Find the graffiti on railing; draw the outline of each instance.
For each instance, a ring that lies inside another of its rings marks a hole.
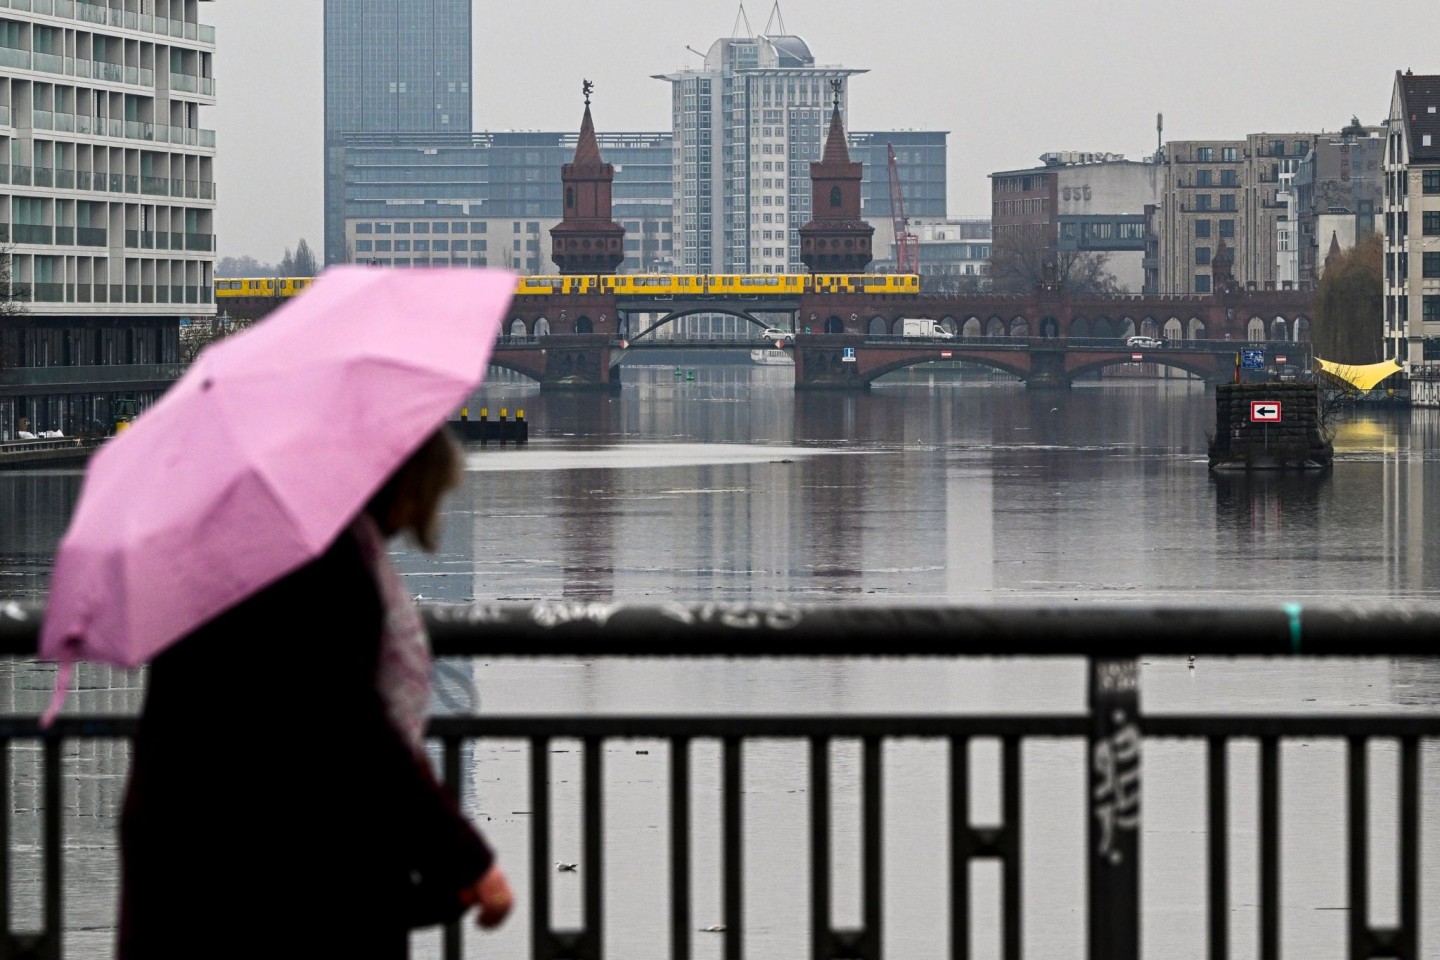
[[[803,611],[798,608],[782,605],[771,606],[736,603],[708,603],[696,605],[676,604],[663,604],[658,611],[665,617],[687,626],[712,625],[738,629],[768,629],[787,630],[799,625],[803,618]]]
[[[1115,728],[1110,737],[1095,741],[1092,747],[1092,769],[1095,779],[1092,809],[1100,827],[1096,852],[1099,857],[1113,864],[1120,864],[1124,858],[1117,831],[1137,831],[1140,821],[1140,733],[1138,725],[1120,709],[1111,713]]]

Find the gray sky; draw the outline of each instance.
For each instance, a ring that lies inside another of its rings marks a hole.
[[[1250,132],[1336,130],[1354,116],[1373,124],[1387,116],[1395,69],[1440,73],[1440,3],[1431,0],[1085,0],[782,0],[784,27],[807,41],[818,62],[870,70],[851,80],[849,126],[855,130],[948,129],[948,202],[951,215],[986,214],[989,204],[988,172],[1032,165],[1048,150],[1110,151],[1137,159],[1155,148],[1155,113],[1165,113],[1165,139],[1236,138]],[[581,78],[596,82],[593,111],[601,131],[669,130],[669,85],[649,77],[701,62],[685,45],[701,50],[732,31],[739,4],[733,0],[475,0],[474,125],[480,130],[553,130],[579,127]],[[217,25],[217,105],[202,121],[218,130],[218,226],[220,256],[249,254],[273,262],[302,236],[316,249],[322,242],[322,3],[318,0],[220,0],[200,5],[202,19]],[[744,5],[754,31],[764,31],[772,0],[749,0]]]

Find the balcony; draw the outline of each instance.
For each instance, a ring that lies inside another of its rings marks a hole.
[[[39,244],[54,244],[53,226],[47,225],[22,224],[13,224],[12,230],[13,238],[16,243]]]
[[[79,227],[76,231],[76,245],[103,247],[107,245],[107,228]]]
[[[31,57],[28,51],[0,45],[0,66],[27,69],[31,68]]]
[[[30,367],[13,367],[0,370],[0,386],[49,386],[71,384],[91,386],[108,384],[155,383],[173,382],[183,373],[183,366],[168,364],[137,364],[133,365],[97,365]],[[95,302],[107,302],[103,295],[104,285],[97,285]]]

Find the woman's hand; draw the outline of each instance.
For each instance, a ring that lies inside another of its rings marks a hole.
[[[493,864],[474,886],[468,890],[465,899],[478,907],[477,923],[479,927],[489,929],[499,926],[508,915],[513,905],[513,894],[504,873],[497,864]]]

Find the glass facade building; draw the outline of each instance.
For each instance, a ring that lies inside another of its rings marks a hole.
[[[471,128],[471,0],[325,0],[324,34],[325,120],[325,261],[331,263],[344,261],[342,169],[344,137],[351,134],[394,133],[468,132]]]

